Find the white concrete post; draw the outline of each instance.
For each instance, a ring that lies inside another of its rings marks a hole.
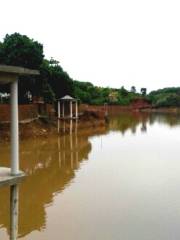
[[[63,107],[62,111],[63,109],[62,115],[63,119],[65,115],[64,106],[64,101],[63,103],[62,109]]]
[[[76,101],[75,116],[77,119],[78,117],[78,102]]]
[[[70,118],[74,117],[73,116],[72,111],[72,101],[70,101]]]
[[[18,185],[14,185],[10,187],[10,240],[16,240],[18,236],[18,210],[19,194]]]
[[[58,118],[62,117],[61,116],[60,101],[58,101]]]
[[[11,83],[11,173],[12,175],[16,175],[19,174],[19,135],[18,110],[18,80],[15,80],[15,81]]]

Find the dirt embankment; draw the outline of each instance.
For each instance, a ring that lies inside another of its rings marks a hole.
[[[49,123],[46,123],[41,120],[36,120],[29,123],[20,123],[19,126],[19,133],[20,139],[24,139],[33,137],[34,138],[41,137],[41,136],[45,137],[49,135],[49,134],[53,134],[57,132],[57,128],[53,122]],[[3,140],[9,141],[10,139],[10,123],[2,123],[4,124],[0,124],[0,137],[1,135],[0,141],[5,141]]]
[[[109,112],[107,113],[112,114],[120,112],[120,113],[126,111],[140,111],[142,109],[151,109],[152,107],[152,105],[145,99],[141,99],[141,98],[139,99],[135,99],[131,104],[126,106],[118,105],[102,105],[96,106],[98,105],[93,105],[81,104],[79,108],[81,112],[83,112],[87,110],[92,111],[98,111],[104,114],[104,113]]]
[[[46,114],[47,118],[39,119],[39,115],[38,113],[37,106],[34,105],[20,106],[20,119],[21,121],[19,125],[19,131],[20,139],[33,138],[47,137],[53,134],[65,134],[71,131],[75,131],[75,129],[82,130],[80,129],[87,130],[97,129],[100,127],[106,126],[107,120],[107,114],[111,115],[118,114],[118,112],[127,111],[131,111],[138,110],[145,107],[150,107],[147,103],[140,101],[142,100],[138,100],[132,104],[135,105],[127,106],[115,106],[111,105],[107,106],[93,106],[83,105],[83,104],[79,106],[79,111],[80,115],[79,116],[78,123],[74,120],[61,120],[58,122],[56,116],[50,116],[53,114]],[[3,104],[1,111],[1,116],[0,120],[4,119],[4,123],[0,122],[0,141],[10,140],[10,125],[9,121],[10,116],[7,113],[11,112],[8,110],[9,106]],[[32,122],[24,121],[27,119],[32,119]],[[52,105],[51,107],[49,112],[52,112]],[[46,111],[47,113],[47,106]]]
[[[71,119],[63,120],[57,120],[57,118],[49,119],[47,118],[37,119],[33,121],[29,122],[19,123],[19,133],[20,139],[32,138],[36,138],[47,137],[51,135],[66,134],[67,134],[71,131],[80,130],[82,129],[83,131],[86,129],[90,130],[105,126],[106,121],[105,120],[105,116],[104,112],[97,110],[86,110],[88,111],[84,111],[81,115],[78,120],[69,120]],[[10,139],[10,123],[0,123],[0,141],[9,141]]]

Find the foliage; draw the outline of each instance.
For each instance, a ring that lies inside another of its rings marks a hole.
[[[43,45],[31,39],[24,35],[17,33],[13,33],[15,34],[5,36],[4,41],[0,43],[0,64],[12,65],[17,66],[26,67],[32,69],[36,69],[40,71],[40,76],[26,76],[20,77],[19,86],[19,103],[25,103],[29,101],[27,98],[27,93],[30,92],[34,96],[42,96],[46,102],[52,102],[56,99],[61,97],[67,94],[73,95],[73,81],[69,76],[62,68],[59,64],[59,62],[53,59],[48,60],[44,59],[43,49]],[[0,86],[0,92],[9,92],[9,86]]]
[[[103,105],[105,103],[111,104],[128,105],[135,99],[140,96],[140,95],[136,93],[132,93],[125,89],[123,86],[119,89],[115,89],[107,87],[106,88],[93,86],[93,84],[88,82],[83,82],[75,81],[73,82],[74,88],[74,93],[75,97],[79,98],[81,102],[89,104],[99,105]]]
[[[15,34],[9,35],[7,34],[4,39],[4,42],[0,44],[0,64],[5,64],[9,65],[20,66],[34,69],[38,69],[41,64],[43,60],[44,55],[43,54],[43,45],[32,39],[31,39],[24,35],[22,35],[18,33],[13,33]]]
[[[105,103],[112,104],[129,105],[132,101],[138,97],[145,97],[146,93],[146,88],[141,88],[141,95],[136,92],[136,87],[134,86],[131,87],[131,91],[126,90],[123,86],[119,89],[106,87],[98,87],[89,82],[83,82],[75,81],[64,71],[59,62],[52,58],[49,60],[44,58],[43,49],[43,45],[24,35],[17,33],[15,33],[10,35],[6,35],[3,42],[0,42],[0,64],[12,65],[25,67],[40,70],[40,76],[24,76],[20,78],[19,85],[19,103],[25,103],[29,101],[28,95],[43,97],[45,101],[51,103],[65,95],[70,95],[79,99],[83,103],[98,105],[102,105]],[[169,96],[168,101],[172,102],[173,104],[177,104],[174,94],[173,96]],[[9,92],[9,86],[4,86],[0,88],[0,92]],[[153,100],[157,97],[152,94],[149,98]]]
[[[45,82],[42,86],[42,94],[41,94],[43,97],[45,102],[48,103],[53,103],[55,100],[55,94],[52,89],[50,85],[46,80]]]
[[[155,107],[168,107],[172,106],[176,107],[180,107],[180,88],[178,87],[176,88],[168,88],[160,89],[156,91],[152,91],[148,96],[149,99]]]
[[[44,84],[45,83],[50,85],[56,99],[63,97],[65,95],[73,95],[73,82],[71,78],[69,76],[62,68],[59,64],[59,62],[53,59],[49,60],[49,61],[45,59],[42,64],[40,68],[40,78],[44,80]]]

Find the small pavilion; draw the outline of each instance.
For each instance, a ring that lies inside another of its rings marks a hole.
[[[58,100],[58,119],[78,119],[78,99],[76,99],[68,95],[65,95],[65,96],[59,99]],[[65,106],[68,106],[69,104],[69,115],[67,116],[65,116]],[[75,111],[73,115],[73,112],[73,104],[75,104]]]
[[[35,70],[33,70],[21,67],[2,65],[0,65],[0,84],[10,84],[10,95],[11,101],[10,99],[11,109],[11,129],[10,134],[11,132],[11,159],[10,168],[8,168],[0,167],[0,186],[4,184],[15,184],[24,174],[23,172],[19,170],[19,134],[18,107],[18,84],[19,76],[24,75],[39,75],[39,71]]]

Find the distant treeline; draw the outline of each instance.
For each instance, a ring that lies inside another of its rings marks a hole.
[[[166,88],[153,91],[148,95],[148,98],[151,102],[153,106],[158,107],[180,107],[180,87],[174,87],[170,88]]]
[[[39,97],[43,97],[46,102],[52,103],[65,95],[70,95],[78,99],[83,103],[98,105],[106,103],[111,104],[129,105],[134,100],[138,98],[143,98],[149,100],[153,105],[158,107],[165,106],[180,106],[180,88],[169,88],[151,92],[148,96],[146,93],[146,88],[141,87],[141,92],[137,93],[135,86],[132,86],[130,90],[125,89],[123,86],[119,88],[102,87],[98,87],[89,82],[82,82],[72,79],[66,71],[62,67],[59,62],[52,58],[50,59],[45,59],[42,44],[24,35],[17,33],[9,35],[7,34],[2,42],[0,42],[0,64],[4,64],[25,67],[40,70],[40,76],[21,77],[23,81],[19,81],[19,103],[25,103],[31,101],[34,96]],[[0,93],[9,93],[9,86],[0,86]]]
[[[125,105],[129,105],[134,99],[141,98],[145,98],[146,96],[146,90],[142,89],[142,93],[140,94],[136,92],[136,88],[133,86],[130,91],[126,90],[123,86],[119,89],[115,88],[103,87],[99,87],[95,86],[91,83],[87,82],[74,81],[73,83],[74,87],[74,95],[78,98],[84,103],[86,103],[96,105],[101,105],[105,103],[110,104]]]

